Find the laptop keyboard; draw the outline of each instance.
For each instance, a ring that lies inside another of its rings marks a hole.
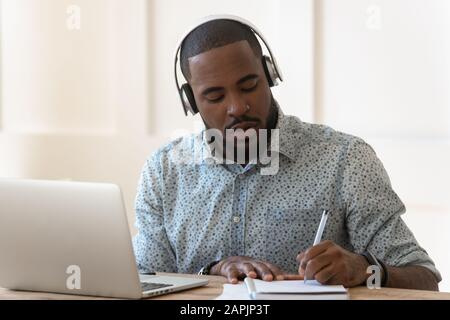
[[[141,282],[141,287],[143,292],[149,291],[151,290],[158,289],[166,287],[169,287],[173,285],[171,284],[167,284],[155,283],[145,282]]]

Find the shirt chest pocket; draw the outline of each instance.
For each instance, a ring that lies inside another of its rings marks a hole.
[[[321,210],[317,209],[278,208],[277,208],[269,208],[266,212],[265,241],[266,259],[280,267],[287,272],[296,272],[298,265],[295,259],[298,253],[312,246],[317,228],[319,224],[321,215]]]

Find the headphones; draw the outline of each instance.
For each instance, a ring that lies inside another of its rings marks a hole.
[[[188,30],[180,40],[175,52],[174,71],[176,85],[186,117],[189,112],[194,115],[199,112],[195,100],[193,91],[190,85],[187,83],[187,79],[185,79],[186,83],[180,86],[178,78],[178,67],[180,58],[179,57],[182,45],[186,37],[194,30],[198,27],[208,22],[216,20],[229,20],[238,22],[249,28],[262,42],[269,53],[269,56],[263,54],[262,61],[262,65],[270,87],[278,85],[278,81],[283,81],[281,72],[266,40],[255,26],[251,22],[239,17],[231,15],[212,15],[204,18]]]

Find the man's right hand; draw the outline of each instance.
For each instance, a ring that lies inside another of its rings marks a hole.
[[[232,256],[221,261],[212,267],[210,271],[210,275],[218,275],[225,276],[229,283],[236,284],[241,279],[248,277],[261,279],[266,281],[279,280],[283,280],[285,277],[281,269],[273,264],[259,260],[244,256]]]

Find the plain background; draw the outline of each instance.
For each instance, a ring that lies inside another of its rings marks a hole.
[[[269,41],[286,79],[274,92],[285,113],[295,115],[304,121],[327,124],[338,130],[360,136],[373,146],[389,174],[394,188],[408,208],[404,219],[436,263],[444,278],[439,288],[450,292],[450,199],[449,194],[450,164],[450,1],[442,0],[235,0],[222,1],[200,0],[183,1],[169,0],[0,0],[0,177],[14,177],[113,182],[122,187],[132,230],[134,221],[133,205],[139,173],[148,155],[158,147],[173,138],[203,127],[199,117],[184,117],[173,80],[173,54],[178,40],[185,30],[201,16],[218,13],[236,14],[250,20],[259,27]]]

